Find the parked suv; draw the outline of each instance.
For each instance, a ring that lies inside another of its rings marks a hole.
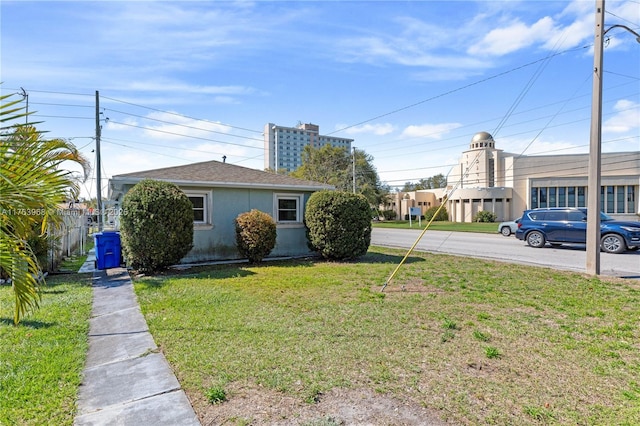
[[[539,208],[541,209],[525,210],[516,230],[516,237],[527,242],[529,246],[538,248],[544,246],[548,241],[552,246],[563,244],[586,244],[587,208]],[[601,250],[611,253],[620,253],[626,250],[637,250],[640,245],[640,222],[626,221],[618,221],[601,212]]]

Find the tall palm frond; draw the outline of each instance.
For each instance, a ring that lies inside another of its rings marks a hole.
[[[62,219],[57,213],[58,206],[70,198],[75,198],[79,190],[79,183],[72,172],[61,168],[64,162],[70,161],[82,166],[84,180],[88,176],[90,169],[89,161],[70,143],[61,139],[45,140],[33,125],[22,125],[3,127],[9,133],[4,133],[0,139],[0,268],[11,277],[13,290],[16,300],[14,312],[14,323],[19,323],[20,319],[30,310],[38,307],[40,302],[39,289],[42,279],[40,268],[26,240],[28,235],[36,224],[41,226],[41,233],[45,232],[49,223],[57,223]],[[10,103],[0,105],[0,118],[8,114],[15,119],[17,109]]]

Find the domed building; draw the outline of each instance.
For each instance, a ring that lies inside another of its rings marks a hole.
[[[496,142],[491,134],[483,131],[475,134],[470,141],[469,148],[462,153],[458,165],[447,175],[447,185],[445,189],[407,192],[398,194],[392,204],[400,220],[413,208],[419,207],[424,212],[427,208],[445,202],[450,221],[461,222],[472,222],[480,210],[496,213],[497,221],[511,220],[521,216],[525,209],[549,207],[587,207],[589,154],[547,155],[525,155],[510,153],[496,148]],[[601,210],[613,217],[620,219],[637,220],[640,209],[640,151],[601,153]]]
[[[479,211],[493,211],[501,221],[511,217],[511,209],[513,201],[513,154],[505,154],[502,150],[496,149],[493,136],[487,132],[479,132],[472,137],[468,151],[463,152],[457,167],[449,173],[447,180],[447,191],[450,195],[446,206],[451,220],[457,222],[471,222]]]

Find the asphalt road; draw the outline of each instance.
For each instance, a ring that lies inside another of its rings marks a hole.
[[[495,235],[478,233],[434,231],[428,229],[416,246],[415,250],[428,252],[433,252],[489,259],[511,263],[532,265],[586,273],[586,250],[584,245],[535,248],[530,247],[523,241],[517,240],[515,236],[505,237],[497,233]],[[640,279],[640,249],[633,252],[629,251],[619,254],[600,253],[600,269],[601,275]],[[409,249],[416,241],[422,231],[418,230],[379,228],[373,228],[372,232],[371,245]]]

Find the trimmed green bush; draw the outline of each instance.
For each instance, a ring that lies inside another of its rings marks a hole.
[[[370,208],[367,199],[362,195],[336,191],[321,191],[313,193],[306,205],[305,218],[305,223],[307,227],[308,244],[311,249],[320,253],[324,258],[337,260],[346,259],[353,259],[366,254],[370,244],[371,236],[371,227]]]
[[[449,220],[448,215],[448,213],[445,207],[442,207],[438,212],[439,206],[434,206],[428,209],[427,209],[424,215],[424,219],[429,222],[437,212],[437,213],[436,217],[432,220],[437,221],[447,221]]]
[[[123,200],[120,227],[123,254],[130,266],[136,270],[153,272],[165,269],[169,266],[177,263],[191,250],[193,243],[193,206],[188,197],[173,183],[145,179],[140,182],[127,192]]]
[[[275,246],[277,234],[275,222],[271,216],[266,213],[254,209],[249,212],[241,213],[235,220],[236,242],[238,250],[242,256],[248,258],[251,263],[258,263],[272,251]]]
[[[394,220],[397,216],[397,215],[396,211],[392,210],[383,210],[382,213],[383,218],[386,220]]]
[[[496,214],[489,211],[481,211],[479,212],[478,212],[474,219],[474,222],[485,222],[489,223],[497,221],[496,220],[497,216]]]

